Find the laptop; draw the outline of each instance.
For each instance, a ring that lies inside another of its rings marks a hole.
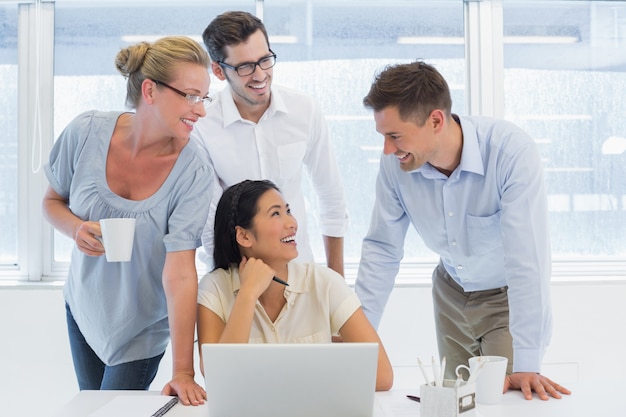
[[[377,343],[345,343],[289,344],[202,344],[202,351],[209,417],[372,417],[374,413],[374,404],[378,351]]]

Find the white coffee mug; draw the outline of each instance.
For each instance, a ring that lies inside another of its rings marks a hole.
[[[100,224],[102,235],[102,242],[105,249],[105,255],[108,262],[123,262],[130,261],[131,259],[135,228],[136,218],[109,218],[100,220]]]
[[[470,374],[469,380],[476,382],[476,401],[481,404],[494,404],[499,403],[502,397],[508,362],[507,357],[495,356],[477,356],[469,359],[469,368],[462,364],[457,366],[456,373],[458,375],[461,368],[466,369]]]

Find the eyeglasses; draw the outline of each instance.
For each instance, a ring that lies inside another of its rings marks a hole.
[[[152,80],[155,84],[164,86],[180,95],[186,99],[189,104],[193,106],[201,102],[206,105],[212,101],[212,98],[208,96],[202,97],[195,95],[188,94],[173,87],[161,81],[156,80]]]
[[[233,66],[226,63],[222,61],[218,61],[218,64],[222,66],[230,69],[236,71],[239,76],[247,76],[252,74],[256,71],[256,66],[259,66],[262,70],[266,70],[271,68],[275,65],[276,61],[276,55],[270,50],[271,55],[265,57],[256,62],[250,62],[241,64],[237,66]]]

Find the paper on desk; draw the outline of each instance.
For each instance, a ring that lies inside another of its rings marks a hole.
[[[375,403],[377,403],[373,417],[414,417],[419,416],[420,404],[416,402],[409,400],[403,395],[384,395],[387,394],[394,394],[391,392],[387,392],[377,397]]]
[[[117,396],[94,412],[87,417],[150,417],[168,402],[173,397],[158,395],[123,395]]]

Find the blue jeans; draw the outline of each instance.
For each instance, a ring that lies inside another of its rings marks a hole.
[[[73,362],[80,390],[148,390],[157,373],[158,367],[164,353],[152,358],[138,360],[108,367],[95,353],[86,341],[73,317],[68,305],[66,303],[66,319]]]

